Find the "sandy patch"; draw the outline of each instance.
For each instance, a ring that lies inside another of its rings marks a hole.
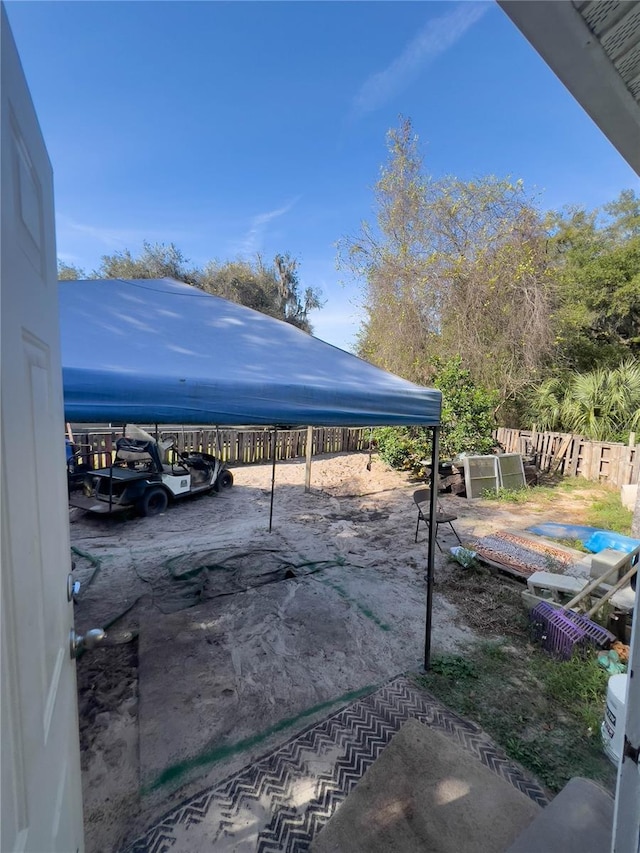
[[[235,486],[226,493],[178,503],[158,518],[101,518],[70,511],[76,578],[83,583],[76,608],[76,630],[108,626],[108,647],[83,657],[78,664],[87,853],[116,850],[174,802],[224,777],[329,712],[331,705],[355,689],[382,683],[404,670],[419,668],[423,653],[426,555],[426,527],[414,544],[416,514],[411,495],[421,485],[374,458],[369,472],[366,454],[341,454],[314,460],[311,493],[304,493],[304,462],[278,464],[273,533],[268,534],[270,465],[234,468]],[[539,514],[446,496],[440,503],[460,516],[456,526],[463,539],[508,527],[522,527],[541,518]],[[459,608],[441,594],[455,569],[437,552],[433,652],[458,650],[477,639]],[[444,548],[457,542],[444,527],[438,536]]]

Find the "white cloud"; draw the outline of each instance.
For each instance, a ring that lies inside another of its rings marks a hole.
[[[81,258],[76,254],[68,252],[62,251],[58,251],[57,256],[58,260],[68,264],[77,265],[81,262]]]
[[[63,214],[58,214],[56,218],[57,236],[59,242],[70,242],[79,240],[111,250],[121,250],[127,248],[133,251],[137,250],[144,240],[162,242],[173,242],[187,236],[193,237],[193,232],[169,227],[161,229],[153,228],[137,229],[95,225],[78,222]],[[65,254],[70,257],[70,253],[64,249],[58,253],[61,258]]]
[[[295,205],[300,200],[298,196],[281,207],[273,210],[258,214],[251,219],[249,230],[247,232],[236,247],[238,253],[242,256],[249,256],[260,250],[267,227],[272,221],[288,213]]]
[[[431,19],[407,45],[400,55],[385,69],[375,73],[367,79],[354,99],[354,111],[356,115],[363,115],[378,109],[409,85],[426,65],[444,53],[458,41],[470,27],[480,19],[491,6],[486,2],[463,2],[455,5],[451,11],[435,19]]]

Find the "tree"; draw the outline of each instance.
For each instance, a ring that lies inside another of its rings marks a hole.
[[[138,257],[134,257],[128,249],[109,255],[102,256],[100,267],[94,272],[95,278],[146,279],[155,279],[167,277],[191,284],[197,284],[197,272],[187,267],[188,262],[181,251],[172,243],[168,245],[162,244],[154,244],[144,241],[142,254]]]
[[[322,307],[320,292],[309,287],[305,289],[304,296],[300,296],[299,289],[300,285],[297,271],[298,263],[289,254],[275,256],[274,268],[278,283],[278,292],[280,300],[280,309],[286,321],[310,333],[311,328],[308,318],[309,311]]]
[[[606,229],[612,238],[617,243],[640,236],[640,198],[632,189],[622,190],[617,199],[603,207],[610,219]]]
[[[604,220],[597,210],[588,212],[578,207],[549,217],[548,226],[550,233],[549,250],[555,269],[556,286],[554,320],[556,328],[555,361],[559,370],[589,371],[598,366],[607,365],[613,367],[630,356],[640,357],[640,201],[631,190],[621,192],[618,199],[604,207],[606,214]]]
[[[451,180],[440,198],[438,215],[450,233],[446,252],[451,259],[443,301],[440,352],[458,352],[477,383],[498,392],[499,405],[504,408],[515,401],[530,384],[541,379],[552,350],[553,336],[551,321],[552,297],[552,276],[545,247],[546,237],[540,217],[527,198],[522,183],[488,177],[471,183]]]
[[[443,362],[437,358],[434,364],[435,373],[434,384],[442,393],[441,432],[441,456],[452,458],[462,452],[482,454],[490,453],[496,445],[493,437],[494,421],[494,413],[498,400],[498,394],[474,382],[470,371],[462,367],[460,355]]]
[[[403,119],[398,129],[392,129],[387,133],[388,164],[383,167],[374,191],[377,214],[377,229],[364,220],[358,234],[339,241],[339,266],[350,271],[363,285],[363,302],[366,318],[358,336],[358,350],[360,355],[390,371],[420,382],[428,379],[430,372],[428,361],[431,339],[438,331],[437,291],[429,277],[429,259],[425,252],[424,219],[426,185],[422,175],[422,162],[418,149],[418,140],[408,119]]]
[[[540,374],[552,347],[551,312],[551,283],[544,225],[521,183],[489,176],[468,182],[450,177],[437,180],[424,176],[417,143],[410,121],[405,119],[387,135],[388,158],[375,189],[377,228],[364,221],[357,235],[345,238],[339,244],[339,264],[363,281],[363,306],[367,315],[359,337],[359,354],[384,367],[417,382],[431,381],[431,357],[459,355],[475,382],[498,391],[500,404],[512,399]]]
[[[274,317],[280,317],[275,280],[258,256],[254,264],[244,261],[227,262],[223,264],[211,261],[205,266],[198,277],[198,286],[208,292]]]
[[[81,280],[86,278],[84,270],[74,265],[58,260],[58,280]]]
[[[461,452],[484,454],[491,452],[495,446],[493,435],[494,420],[493,414],[497,401],[497,395],[474,383],[468,370],[462,367],[461,360],[458,356],[443,362],[439,359],[435,359],[432,366],[435,372],[434,385],[442,391],[440,453],[442,458],[452,458]],[[426,460],[431,457],[431,428],[417,427],[389,427],[376,430],[375,437],[382,457],[393,467],[409,469],[417,473],[424,469]]]
[[[308,286],[301,297],[297,261],[288,254],[277,255],[273,265],[266,265],[259,255],[254,261],[234,261],[222,263],[211,261],[202,268],[192,267],[179,248],[172,244],[151,244],[145,241],[141,255],[136,257],[128,249],[102,257],[101,264],[94,274],[95,278],[151,279],[167,277],[175,279],[282,320],[310,333],[312,329],[308,316],[310,311],[322,307],[320,292]]]

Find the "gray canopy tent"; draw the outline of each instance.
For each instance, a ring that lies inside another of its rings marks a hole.
[[[428,551],[425,668],[430,660],[435,538],[436,487],[441,391],[414,385],[281,321],[167,278],[155,280],[60,281],[60,316],[65,416],[70,423],[125,423],[245,425],[292,426],[361,426],[418,425],[432,429],[431,498]]]

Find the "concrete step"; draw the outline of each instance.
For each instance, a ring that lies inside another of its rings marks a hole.
[[[539,806],[448,738],[414,720],[409,720],[369,769],[312,844],[312,853],[450,853],[502,853],[543,810]]]
[[[590,780],[575,776],[521,834],[508,849],[507,853],[548,853],[554,849],[565,853],[609,853],[612,834],[614,801],[610,794]]]

